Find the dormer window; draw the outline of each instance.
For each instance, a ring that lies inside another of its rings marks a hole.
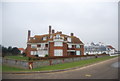
[[[47,40],[47,37],[43,37],[43,40]]]
[[[71,42],[71,38],[69,36],[67,39],[68,42]]]
[[[52,38],[52,35],[50,35],[50,38]]]
[[[58,40],[60,38],[60,34],[57,34],[56,37]]]

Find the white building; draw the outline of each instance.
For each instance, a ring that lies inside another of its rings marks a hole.
[[[114,54],[115,52],[115,48],[114,48],[110,45],[106,45],[108,46],[101,44],[95,44],[92,42],[91,44],[85,45],[84,50],[85,48],[84,53],[85,55],[90,54],[88,55],[95,54]]]

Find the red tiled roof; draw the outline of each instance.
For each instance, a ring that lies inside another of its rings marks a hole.
[[[22,48],[17,48],[21,51],[24,51],[26,49]]]
[[[59,33],[61,32],[57,32],[50,35],[52,35],[52,38],[49,39],[49,34],[39,35],[35,35],[34,37],[30,37],[30,41],[29,39],[28,43],[39,43],[48,42],[49,40],[53,40],[53,37],[57,35],[58,34],[60,34],[63,38],[64,36],[64,40],[67,40],[67,37],[70,37],[71,39],[71,43],[79,43],[83,44],[81,40],[75,36],[70,36],[63,34]],[[47,40],[43,40],[42,41],[43,37],[47,37]]]
[[[110,45],[106,46],[111,49],[115,49]]]

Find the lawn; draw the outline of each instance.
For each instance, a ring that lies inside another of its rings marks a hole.
[[[112,58],[117,57],[115,56],[111,57],[109,56],[105,56],[107,57],[95,58],[86,60],[82,60],[80,61],[67,63],[54,65],[49,66],[45,66],[37,68],[31,69],[33,70],[29,70],[21,69],[17,68],[4,65],[3,66],[3,70],[2,68],[3,72],[6,71],[4,72],[9,71],[42,71],[55,70],[64,69],[76,67],[80,67],[85,66],[85,65],[94,63],[106,60]]]
[[[25,71],[25,69],[18,68],[5,65],[2,66],[2,70],[3,72],[14,71]]]
[[[77,61],[77,62],[70,62],[71,63],[57,64],[57,65],[52,65],[52,66],[45,66],[40,68],[36,68],[31,71],[59,70],[59,69],[67,69],[67,68],[80,67],[87,65],[88,64],[96,63],[96,62],[103,61],[111,58],[114,58],[109,56],[103,57],[102,58],[93,58],[93,59],[88,59],[88,60],[81,60],[81,61]],[[114,57],[115,57],[115,56]]]
[[[28,57],[24,57],[21,55],[17,55],[19,56],[7,56],[3,57],[6,58],[18,60],[28,60]]]

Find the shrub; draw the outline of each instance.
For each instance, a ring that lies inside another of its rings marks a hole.
[[[26,53],[22,53],[23,56],[26,57]]]
[[[45,57],[48,57],[48,54],[46,54]]]
[[[39,58],[37,58],[29,57],[28,60],[30,61],[39,60]]]

